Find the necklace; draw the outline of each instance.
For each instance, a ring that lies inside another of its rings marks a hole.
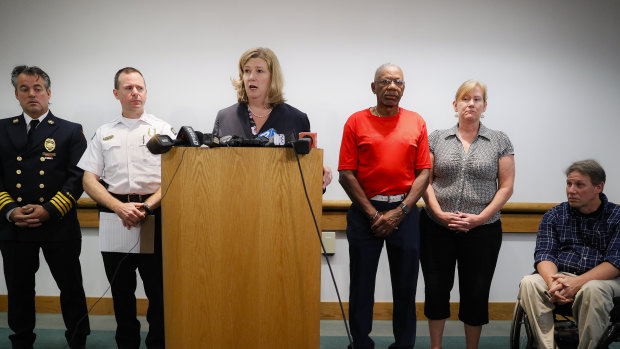
[[[375,112],[376,116],[382,117],[384,116],[379,113],[377,108],[375,107],[373,107],[374,111],[374,114]]]
[[[372,107],[373,110],[374,108],[374,114],[376,114],[376,116],[383,117],[385,117],[397,115],[398,114],[390,115],[381,115],[378,110],[377,107]],[[372,110],[371,111],[372,113]]]
[[[264,115],[259,115],[255,113],[251,110],[249,106],[248,105],[248,109],[253,116],[257,118],[265,118],[269,116],[272,110],[272,108],[269,108],[267,113]]]

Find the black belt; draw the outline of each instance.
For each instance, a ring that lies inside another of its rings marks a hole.
[[[117,194],[110,192],[109,192],[111,195],[120,201],[125,203],[130,202],[144,202],[147,198],[151,196],[153,194]]]
[[[141,203],[145,201],[146,199],[152,195],[153,194],[117,194],[110,192],[108,193],[120,201],[124,203],[133,202],[137,202]],[[114,213],[113,211],[103,205],[97,204],[97,206],[100,212],[103,212]]]

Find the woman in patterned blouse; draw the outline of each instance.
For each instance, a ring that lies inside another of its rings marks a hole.
[[[429,321],[431,348],[441,348],[445,320],[450,317],[450,292],[454,284],[455,265],[458,265],[460,298],[459,319],[464,323],[467,348],[477,348],[482,326],[488,323],[488,301],[489,291],[502,239],[502,232],[499,211],[512,195],[515,169],[513,146],[505,133],[487,128],[479,121],[487,105],[486,86],[475,79],[463,83],[457,91],[453,105],[458,117],[458,123],[450,129],[435,131],[428,137],[432,164],[431,181],[423,197],[426,204],[420,219],[421,237],[421,264],[425,282],[425,303],[424,312]]]

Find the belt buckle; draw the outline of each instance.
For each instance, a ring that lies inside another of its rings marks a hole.
[[[403,198],[403,194],[397,194],[399,195],[395,195],[389,196],[388,202],[398,202],[402,200]]]

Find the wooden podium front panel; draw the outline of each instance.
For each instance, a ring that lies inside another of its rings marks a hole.
[[[170,348],[318,348],[320,340],[319,328],[320,276],[320,245],[304,192],[294,152],[288,148],[174,148],[162,157],[162,176],[163,244],[166,345]],[[320,219],[322,194],[322,150],[313,149],[309,155],[300,155],[301,165],[315,215]]]

